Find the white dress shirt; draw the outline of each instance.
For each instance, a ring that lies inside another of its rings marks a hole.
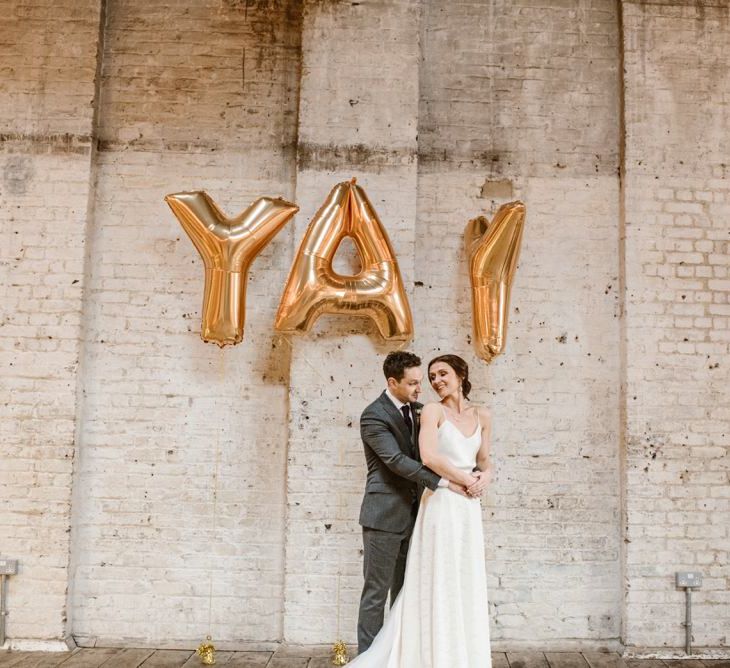
[[[409,403],[402,402],[396,397],[392,394],[388,388],[386,388],[386,394],[391,401],[402,415],[402,406],[407,405],[411,414],[411,419],[415,426],[415,417],[413,413],[412,409]],[[448,487],[450,481],[442,477],[438,483],[438,487]]]

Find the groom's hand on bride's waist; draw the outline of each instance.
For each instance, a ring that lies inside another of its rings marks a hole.
[[[468,495],[465,487],[456,483],[449,481],[448,485],[448,489],[453,492],[461,495],[468,498]]]

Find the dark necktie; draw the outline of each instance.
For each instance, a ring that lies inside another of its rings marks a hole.
[[[402,413],[405,421],[411,435],[413,431],[413,425],[412,420],[410,414],[409,405],[405,404],[400,408]]]

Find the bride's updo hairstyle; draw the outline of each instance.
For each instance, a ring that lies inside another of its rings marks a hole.
[[[467,399],[472,387],[468,377],[469,373],[468,365],[464,359],[456,355],[450,354],[438,356],[430,361],[428,365],[428,371],[430,374],[430,370],[433,364],[440,362],[444,363],[450,366],[461,380],[462,384],[462,391],[465,398]]]

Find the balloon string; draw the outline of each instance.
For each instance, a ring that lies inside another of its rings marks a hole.
[[[341,637],[340,630],[341,624],[341,607],[340,603],[341,573],[341,555],[338,555],[338,563],[337,586],[337,600],[336,607],[337,611],[336,632],[336,640],[340,641]]]
[[[323,382],[330,383],[331,381],[325,378],[320,371],[306,356],[302,356],[302,358],[310,367],[315,373]],[[288,338],[284,336],[280,336],[281,340],[285,341],[292,351],[293,353],[293,346],[291,342]]]
[[[215,459],[213,478],[213,499],[212,540],[216,541],[217,523],[218,481],[220,456],[220,429],[217,429]],[[213,579],[214,566],[211,560],[211,565],[209,583],[209,602],[208,625],[208,636],[212,638],[212,601]],[[219,387],[222,386],[225,380],[225,373],[224,354],[223,350],[218,350],[218,373]]]
[[[338,568],[337,579],[336,602],[336,633],[338,641],[340,640],[341,608],[340,604],[341,572],[341,554],[338,553]],[[320,379],[327,383],[331,382],[325,379],[318,368],[305,356],[303,356],[304,361],[305,361]],[[290,340],[284,336],[280,338],[287,343],[293,352],[293,346]]]

